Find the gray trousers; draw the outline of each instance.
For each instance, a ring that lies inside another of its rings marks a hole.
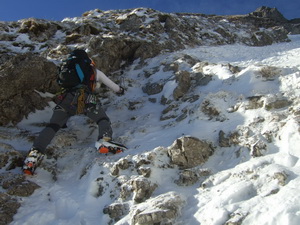
[[[75,115],[77,107],[74,103],[76,98],[76,92],[72,92],[68,93],[65,93],[61,100],[60,99],[53,111],[53,114],[48,125],[41,131],[39,135],[35,140],[32,146],[37,149],[41,152],[45,154],[45,150],[52,140],[59,129],[65,125],[70,117]],[[112,130],[110,121],[104,110],[100,106],[100,104],[96,105],[97,104],[86,105],[85,113],[84,114],[94,121],[98,126],[98,140],[104,137],[112,137]]]

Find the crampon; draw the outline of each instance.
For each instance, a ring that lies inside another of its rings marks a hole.
[[[125,149],[126,151],[127,147],[121,144],[111,141],[105,141],[101,140],[101,141],[96,142],[96,147],[99,152],[99,153],[104,154],[113,153],[111,154],[115,154],[122,153]]]
[[[27,175],[33,175],[38,165],[40,165],[40,164],[43,159],[43,156],[45,156],[36,149],[31,149],[28,154],[25,160],[24,159],[23,169],[23,173]]]

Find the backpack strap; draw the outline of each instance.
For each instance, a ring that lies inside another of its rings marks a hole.
[[[79,64],[76,64],[75,66],[77,74],[80,80],[80,82],[82,82],[84,78],[84,74]]]

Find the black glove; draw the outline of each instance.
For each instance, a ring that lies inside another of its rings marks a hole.
[[[124,95],[125,91],[123,87],[120,86],[120,90],[117,92],[115,93],[119,96],[120,96]]]

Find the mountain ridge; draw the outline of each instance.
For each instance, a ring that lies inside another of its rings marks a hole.
[[[185,45],[189,39],[182,33],[176,34],[177,21],[186,21],[143,9],[133,9],[106,15],[111,12],[92,11],[84,17],[65,19],[70,32],[65,28],[53,29],[51,24],[41,23],[37,20],[23,20],[23,34],[11,24],[5,31],[0,43],[6,53],[1,55],[1,113],[0,144],[1,224],[73,224],[166,224],[242,225],[251,224],[299,224],[299,154],[297,146],[299,142],[299,94],[300,64],[299,35],[288,35],[285,28],[264,28],[239,24],[231,24],[223,18],[209,21],[209,25],[198,26],[194,33],[207,34],[200,45]],[[113,79],[126,87],[126,95],[118,97],[103,88],[99,97],[112,122],[114,138],[128,146],[129,150],[117,155],[99,155],[93,147],[97,136],[96,125],[83,116],[75,116],[68,121],[67,128],[60,130],[48,149],[45,159],[34,177],[23,177],[20,169],[24,156],[38,133],[49,120],[54,104],[50,99],[56,90],[54,82],[56,66],[69,50],[77,47],[86,48],[99,65],[99,69],[104,68]],[[251,40],[252,34],[267,38],[268,46],[254,45],[258,39]],[[162,40],[160,47],[152,49],[152,40]],[[86,23],[92,16],[94,21],[100,21],[98,25]],[[225,28],[230,27],[239,34],[229,34]],[[230,40],[247,40],[250,46],[242,42],[230,42]],[[188,22],[189,26],[182,25],[180,29],[184,30],[194,23]],[[102,23],[107,17],[112,19],[106,24]],[[101,63],[101,56],[110,61]],[[14,123],[8,118],[14,114]],[[160,33],[150,33],[159,29]],[[29,76],[33,81],[27,82]],[[138,25],[131,27],[132,22]]]

